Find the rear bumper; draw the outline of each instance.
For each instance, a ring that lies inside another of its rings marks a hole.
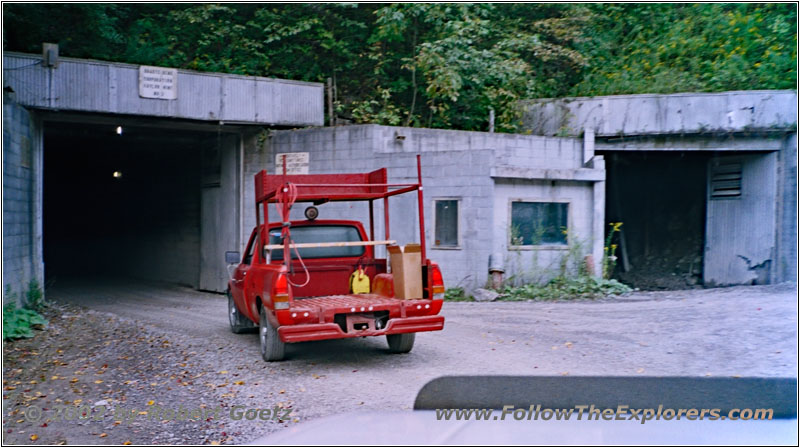
[[[288,325],[280,326],[277,331],[281,341],[288,343],[332,339],[387,335],[392,334],[421,332],[442,330],[444,325],[444,316],[434,315],[390,319],[386,328],[379,330],[365,330],[346,333],[335,323],[308,324]]]

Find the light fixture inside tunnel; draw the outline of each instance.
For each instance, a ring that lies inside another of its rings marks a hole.
[[[116,129],[116,133],[119,135],[122,135],[123,131],[123,130],[122,126],[118,126]]]
[[[120,171],[114,171],[113,173],[113,177],[117,179],[123,178],[122,177],[122,172]]]

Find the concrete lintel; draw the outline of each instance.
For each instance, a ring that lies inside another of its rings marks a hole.
[[[144,116],[214,122],[276,126],[318,126],[324,123],[323,102],[324,84],[241,75],[176,70],[174,85],[177,97],[173,99],[142,97],[140,93],[139,65],[60,57],[58,67],[44,67],[41,55],[3,52],[3,86],[17,92],[17,103],[32,109]]]
[[[654,137],[624,138],[598,139],[595,144],[595,151],[781,151],[783,144],[783,133],[762,137],[738,137],[734,136],[724,137],[701,137],[696,135],[688,136]]]
[[[598,182],[605,181],[605,170],[601,169],[582,168],[576,169],[554,169],[524,168],[508,166],[497,166],[490,169],[490,177],[495,178],[526,179],[539,180],[566,180],[575,181]]]
[[[577,135],[589,128],[595,130],[598,137],[645,135],[677,135],[716,132],[722,133],[762,131],[793,131],[797,124],[797,92],[793,90],[770,90],[766,91],[737,91],[710,93],[692,93],[649,95],[620,95],[614,96],[528,100],[521,103],[524,111],[522,128],[538,135]]]

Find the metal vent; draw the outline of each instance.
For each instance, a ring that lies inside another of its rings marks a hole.
[[[727,163],[712,166],[711,185],[711,199],[728,199],[741,197],[742,173],[742,167],[741,163]]]

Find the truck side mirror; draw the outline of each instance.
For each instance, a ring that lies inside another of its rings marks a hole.
[[[225,254],[225,260],[226,264],[237,264],[240,262],[241,258],[240,253],[237,251],[226,251]]]

